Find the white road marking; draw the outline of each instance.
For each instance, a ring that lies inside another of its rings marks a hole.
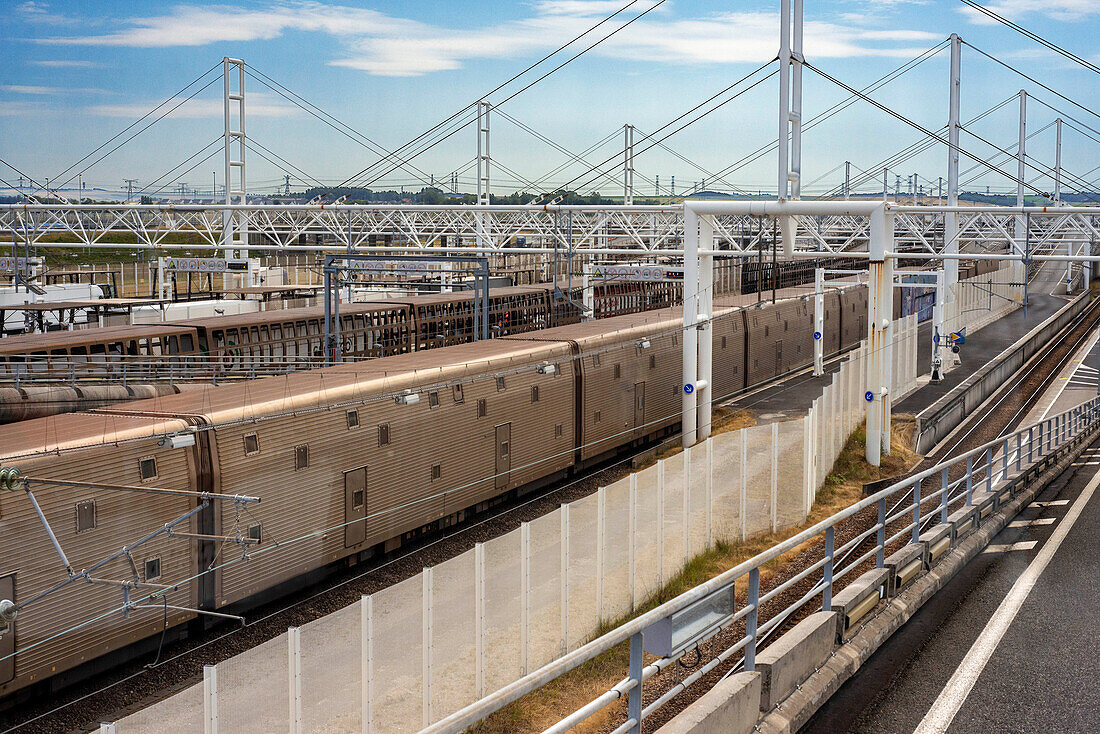
[[[1041,574],[1046,568],[1089,502],[1100,483],[1100,472],[1097,472],[1073,503],[1064,518],[1023,573],[1016,581],[932,706],[915,730],[914,734],[940,734],[946,732],[1006,632],[1014,620]]]
[[[983,551],[984,554],[990,554],[1017,551],[1023,551],[1032,550],[1038,543],[1038,541],[1021,541],[1016,543],[1006,544],[992,544],[986,547]]]
[[[1071,465],[1075,466],[1095,466],[1100,465],[1100,460],[1097,461],[1075,462]]]
[[[1056,523],[1056,518],[1039,518],[1032,520],[1018,520],[1010,522],[1007,527],[1012,528],[1021,528],[1050,525]]]

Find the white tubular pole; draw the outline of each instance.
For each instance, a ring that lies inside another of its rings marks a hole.
[[[223,57],[223,103],[224,125],[223,133],[224,139],[224,159],[225,203],[227,207],[223,214],[223,237],[224,255],[227,259],[232,256],[231,250],[233,238],[234,217],[228,207],[232,202],[232,181],[231,128],[230,69],[231,63],[229,57]]]
[[[824,324],[824,270],[820,268],[815,268],[814,310],[814,333],[813,338],[814,360],[813,375],[818,376],[823,375],[823,346]]]
[[[477,131],[477,204],[481,206],[488,206],[491,200],[490,193],[490,172],[489,168],[490,154],[490,130],[489,121],[490,106],[489,102],[483,100],[478,102]],[[484,214],[478,212],[476,223],[476,239],[478,247],[484,247],[489,243],[486,231],[486,222]]]
[[[933,311],[931,361],[930,369],[931,373],[931,381],[938,382],[943,379],[943,361],[941,351],[941,345],[946,336],[945,329],[945,300],[946,296],[945,279],[945,273],[942,268],[934,272],[936,277]]]
[[[245,65],[243,60],[223,57],[223,91],[225,204],[229,206],[235,204],[247,205],[245,102]],[[248,260],[248,218],[246,214],[234,214],[228,209],[224,212],[223,231],[223,244],[226,258],[237,257]],[[234,66],[237,72],[237,92],[232,91],[231,77]],[[232,110],[235,104],[237,113],[237,129],[233,129]],[[237,170],[237,184],[234,183],[233,169]]]
[[[1062,167],[1061,163],[1062,153],[1062,119],[1060,118],[1055,120],[1056,126],[1056,140],[1054,190],[1054,198],[1056,206],[1061,206],[1061,189]]]
[[[781,0],[780,37],[780,45],[778,58],[780,66],[779,87],[779,125],[777,198],[781,201],[788,199],[789,167],[790,104],[790,75],[791,53],[790,43],[791,31],[791,0]]]
[[[698,407],[697,424],[698,429],[697,440],[704,442],[711,434],[713,387],[713,298],[714,284],[713,280],[714,258],[710,255],[702,255],[699,261],[699,289],[697,299],[699,314],[706,319],[697,330],[698,348],[698,358],[697,371],[699,387],[695,392]],[[703,249],[708,251],[714,249],[714,235],[713,220],[708,217],[698,217],[699,237]]]
[[[490,154],[490,122],[489,118],[490,104],[487,100],[478,101],[477,170],[478,179],[477,188],[477,204],[487,206],[490,202],[490,172],[489,168]]]
[[[290,734],[302,734],[303,728],[302,703],[301,656],[300,628],[291,626],[287,631],[288,649],[288,664],[289,730]]]
[[[961,77],[961,38],[956,34],[951,34],[950,39],[949,121],[948,126],[949,149],[948,154],[948,184],[947,201],[949,207],[958,206],[959,170],[959,146]],[[957,212],[949,212],[944,215],[944,252],[950,254],[956,254],[959,250],[958,238],[959,216]],[[953,285],[958,281],[958,259],[946,259],[944,263],[946,283],[946,293],[951,294]]]
[[[890,431],[890,411],[888,390],[885,383],[888,377],[887,361],[890,357],[889,342],[891,331],[893,278],[891,260],[885,256],[892,244],[892,217],[884,205],[871,214],[870,226],[868,342],[869,350],[864,391],[872,398],[866,401],[866,459],[872,466],[880,466],[883,448],[889,451],[889,438],[883,434]]]
[[[1056,130],[1055,168],[1054,185],[1054,201],[1057,208],[1063,204],[1061,200],[1062,156],[1062,118],[1055,120]],[[1067,294],[1072,294],[1073,290],[1072,283],[1073,261],[1067,261],[1065,279]],[[1066,244],[1066,256],[1073,256],[1073,240],[1068,240]],[[1082,269],[1083,277],[1090,265],[1089,263],[1082,263]],[[1084,282],[1084,287],[1088,287],[1087,277]]]
[[[632,125],[624,125],[624,170],[623,174],[624,182],[624,204],[628,206],[633,204],[634,183],[633,154],[633,135],[634,129]]]
[[[1024,184],[1026,172],[1025,167],[1026,145],[1026,106],[1027,94],[1025,90],[1019,90],[1019,135],[1017,157],[1018,164],[1016,206],[1022,208],[1024,201]],[[1014,237],[1016,241],[1017,252],[1023,252],[1025,236],[1025,220],[1024,215],[1020,214],[1015,217]]]
[[[682,318],[683,336],[682,352],[683,357],[682,392],[682,445],[686,450],[697,441],[697,398],[694,393],[698,375],[697,371],[698,349],[698,333],[695,327],[698,314],[699,248],[699,218],[692,209],[684,207],[684,263],[683,314]]]
[[[794,11],[791,56],[792,71],[791,94],[791,109],[788,117],[791,125],[791,162],[789,175],[791,179],[791,199],[800,199],[801,162],[801,129],[803,53],[803,0],[794,0]]]

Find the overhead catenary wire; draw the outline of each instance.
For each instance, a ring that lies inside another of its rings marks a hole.
[[[668,0],[658,0],[654,4],[641,13],[617,28],[604,37],[595,42],[549,71],[545,73],[499,102],[493,104],[494,109],[506,103],[551,75],[589,51],[593,48],[622,30],[661,5]],[[456,134],[458,129],[436,140],[429,148],[433,147]],[[367,186],[392,171],[388,171],[363,184]],[[426,151],[428,147],[416,153],[413,157],[417,156]]]
[[[94,155],[143,121],[162,107],[168,104],[220,66],[223,63],[219,61],[169,97],[80,159],[75,162],[54,176],[55,179],[59,178]],[[94,163],[81,171],[81,174],[85,172],[94,165]],[[64,183],[71,182],[71,178]],[[209,86],[208,84],[203,89]]]
[[[193,99],[218,81],[219,77],[215,76],[208,83],[160,114],[146,125],[113,147],[105,153],[57,186],[59,188],[71,182],[114,153],[159,122]],[[139,119],[144,120],[148,114]],[[159,109],[164,103],[155,108]]]
[[[854,178],[851,185],[855,187],[876,179],[881,175],[883,169],[894,170],[903,163],[935,146],[939,141],[937,137],[925,135],[889,157],[869,166],[866,170],[860,169],[864,175]],[[1014,94],[985,110],[961,125],[971,125],[1000,110],[1018,97]],[[827,196],[834,195],[841,190],[841,185],[836,185],[823,194]],[[942,126],[937,129],[937,134],[942,134],[948,130],[947,126]]]
[[[479,97],[452,115],[393,151],[394,156],[399,154],[408,147],[459,117],[485,99],[494,94],[547,61],[551,58],[635,5],[640,0],[632,0],[628,3],[575,36],[565,43]],[[602,38],[594,44],[550,72],[553,73],[595,46],[627,26],[623,25]],[[372,167],[368,167],[346,179],[334,188],[339,188],[354,181]],[[633,19],[630,23],[648,13],[667,0],[659,0],[654,5]],[[451,136],[454,131],[444,137],[435,141],[432,146]],[[407,161],[425,151],[421,150],[412,156],[406,156]],[[531,84],[543,80],[549,74],[544,74]],[[530,88],[531,83],[519,91]],[[506,101],[514,97],[512,94]]]
[[[866,93],[874,91],[895,80],[944,50],[949,45],[949,40],[945,39],[936,45],[888,72],[881,77],[865,87],[861,90]],[[855,93],[807,120],[802,128],[804,134],[855,103],[860,98]],[[778,138],[767,145],[761,147],[718,172],[716,176],[725,176],[755,161],[778,147]]]
[[[363,133],[281,84],[250,64],[246,64],[256,77],[259,82],[341,134],[387,160],[394,158],[425,184],[431,184],[430,175],[414,165],[409,164]]]
[[[659,138],[655,137],[681,120],[726,94],[773,64],[774,59],[761,65],[731,84],[669,121],[650,134],[650,138],[655,141],[641,151],[635,151],[635,157],[655,146],[657,141],[662,141],[673,135],[744,94],[778,73],[778,69],[774,70],[700,115],[694,119]],[[579,176],[575,177],[565,184],[562,188],[570,187],[590,172],[615,160],[621,154],[617,154],[606,159]],[[577,188],[582,189],[595,179],[591,177],[586,183],[580,184]]]
[[[151,181],[135,193],[141,194],[147,191],[153,186],[168,177],[191,161],[197,156],[205,152],[210,148],[218,143],[222,142],[223,138],[220,134],[210,142],[175,166]]]
[[[862,99],[881,111],[935,139],[940,142],[987,167],[993,172],[1000,174],[1040,195],[1045,195],[1042,191],[1028,184],[1017,176],[1001,169],[977,155],[957,145],[953,145],[947,140],[904,115],[857,91],[848,85],[812,64],[805,62],[804,67],[813,71],[827,80],[847,90],[852,93],[859,94]],[[988,145],[1003,152],[1001,148],[970,131],[966,131]]]
[[[1000,15],[994,11],[971,0],[960,0],[965,4],[1047,48],[1095,73],[1100,74],[1100,66],[1079,56],[1012,21]]]

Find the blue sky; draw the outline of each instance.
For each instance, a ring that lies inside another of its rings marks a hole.
[[[271,0],[231,3],[8,0],[0,35],[0,157],[40,180],[57,175],[227,55],[239,58],[384,145],[394,148],[440,121],[626,3],[622,0],[532,0],[528,2],[322,2],[315,0]],[[588,157],[595,164],[621,150],[621,126],[633,123],[640,151],[643,134],[657,128],[773,57],[777,49],[778,2],[668,1],[568,66],[503,105],[501,111],[577,153],[610,135],[611,140]],[[1096,101],[1100,77],[977,15],[955,0],[856,0],[848,2],[806,1],[806,59],[853,86],[863,86],[954,33],[1087,106]],[[290,171],[295,189],[309,182],[337,183],[374,162],[377,156],[329,129],[252,78],[247,83],[247,131],[251,140],[285,158],[304,173],[249,155],[250,190],[270,190]],[[90,187],[118,190],[126,177],[146,186],[219,136],[222,128],[220,79],[168,118],[90,167],[112,145],[60,178],[81,172]],[[860,102],[805,134],[802,176],[809,194],[839,183],[844,160],[863,170],[919,138],[921,133]],[[664,142],[678,154],[714,173],[776,138],[776,81],[773,77]],[[1087,0],[997,0],[988,6],[1086,58],[1099,60],[1100,4]],[[1023,88],[1099,131],[1100,121],[963,47],[962,117],[968,120]],[[947,122],[948,53],[944,50],[872,96],[930,129]],[[567,159],[499,114],[492,118],[492,157],[528,181],[537,181]],[[471,125],[415,160],[418,169],[445,180],[458,169],[464,190],[473,188],[474,129]],[[652,194],[654,176],[666,187],[674,175],[678,193],[706,174],[659,146],[636,157],[639,193]],[[1053,165],[1054,129],[1037,132],[1059,115],[1030,100],[1028,153],[1042,164]],[[1066,126],[1063,157],[1066,169],[1082,176],[1100,164],[1100,144]],[[974,133],[1006,149],[1017,140],[1017,105],[1012,102],[973,126]],[[775,189],[775,156],[771,154],[726,176],[715,188]],[[844,92],[807,70],[804,109],[807,118],[846,97]],[[217,155],[182,176],[168,175],[150,188],[171,190],[179,180],[209,190],[213,170],[221,181],[221,156]],[[946,151],[939,145],[898,168],[933,182],[945,174]],[[400,171],[372,185],[420,189],[419,174]],[[495,103],[573,53],[572,49],[490,98]],[[497,167],[492,174],[499,192],[522,188],[514,176]],[[968,188],[1007,189],[1007,178],[985,173]],[[574,182],[607,193],[621,193],[621,186],[587,176]],[[581,174],[585,167],[574,163],[542,185],[559,185]],[[600,30],[605,33],[648,7],[653,0],[643,0]],[[962,146],[986,157],[995,151],[965,134]],[[0,177],[13,182],[18,174],[0,164]],[[1051,189],[1050,179],[1038,179],[1036,187]]]

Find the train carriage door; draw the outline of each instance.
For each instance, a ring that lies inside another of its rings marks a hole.
[[[510,422],[495,427],[496,454],[496,470],[495,489],[500,490],[506,490],[509,484],[510,464]]]
[[[7,683],[13,679],[15,670],[15,634],[14,623],[0,620],[0,684]],[[15,601],[15,592],[14,587],[15,575],[0,577],[0,600],[8,600]]]
[[[634,384],[634,426],[636,434],[644,435],[646,433],[645,426],[645,381]]]
[[[775,344],[775,375],[777,376],[785,372],[785,368],[783,358],[783,339],[778,339]]]
[[[345,482],[345,547],[353,547],[364,542],[366,537],[367,485],[367,467],[344,472]]]

